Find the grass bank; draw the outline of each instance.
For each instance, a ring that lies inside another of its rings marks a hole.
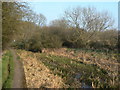
[[[6,51],[3,56],[2,59],[2,88],[11,88],[12,86],[13,78],[14,70],[14,66],[13,57],[10,51]]]

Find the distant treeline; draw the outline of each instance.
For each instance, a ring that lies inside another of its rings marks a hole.
[[[118,40],[118,32],[114,27],[113,29],[114,24],[114,20],[109,15],[109,13],[105,12],[97,12],[96,8],[91,7],[83,8],[79,7],[68,10],[65,11],[62,18],[55,20],[51,21],[49,25],[50,26],[46,26],[46,20],[45,16],[41,14],[37,14],[31,10],[27,3],[9,2],[5,2],[3,3],[2,4],[2,13],[3,13],[2,17],[3,21],[2,24],[3,28],[2,39],[3,49],[9,46],[13,46],[16,48],[23,49],[36,52],[40,51],[41,53],[42,48],[59,48],[63,47],[74,48],[78,48],[97,49],[102,49],[113,50],[117,49],[119,43]]]
[[[92,34],[89,32],[85,32],[85,34],[84,38],[81,36],[77,35],[75,35],[79,33],[74,29],[76,28],[71,28],[65,29],[58,27],[41,27],[43,28],[39,28],[33,32],[32,31],[30,35],[29,32],[24,34],[23,36],[18,39],[17,38],[13,45],[17,48],[22,49],[33,51],[41,51],[42,48],[58,48],[62,47],[75,48],[79,48],[96,49],[102,49],[106,50],[104,49],[112,50],[117,49],[117,45],[118,45],[116,34],[117,36],[117,31],[113,30],[110,30],[102,32],[98,32],[96,36],[95,34],[94,37],[90,38],[88,38],[89,34]],[[80,28],[79,30],[81,30]]]

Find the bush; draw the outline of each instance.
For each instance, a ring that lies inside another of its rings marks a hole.
[[[103,48],[104,44],[103,42],[98,40],[99,41],[91,41],[89,44],[90,48],[99,49]]]
[[[35,31],[32,35],[32,36],[27,39],[25,38],[20,39],[13,43],[12,46],[14,46],[14,47],[19,49],[23,49],[34,52],[42,52],[42,48],[58,48],[62,47],[62,43],[63,43],[60,37],[52,31],[51,33],[51,30],[46,29],[44,30],[45,29],[40,29],[40,31]]]
[[[74,44],[75,48],[85,48],[86,46],[86,41],[82,40],[83,39],[78,39]]]
[[[84,48],[105,49],[114,50],[114,48],[116,48],[118,44],[117,43],[116,35],[116,31],[109,31],[99,32],[93,35],[92,38],[88,38],[91,34],[91,32],[87,32],[87,31],[81,29],[69,28],[53,27],[53,26],[51,27],[37,27],[37,29],[33,31],[28,33],[24,33],[25,35],[25,37],[23,37],[15,42],[13,46],[20,49],[23,49],[35,52],[42,51],[42,48],[56,48],[65,47],[63,46],[70,48]],[[27,34],[31,33],[30,34],[30,35]],[[112,34],[113,33],[115,34]]]
[[[41,39],[42,47],[47,48],[60,48],[62,45],[62,41],[59,36],[58,37],[56,33],[56,35],[49,30],[44,30],[43,32],[42,30]]]

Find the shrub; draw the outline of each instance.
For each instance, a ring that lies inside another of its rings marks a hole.
[[[44,30],[43,32],[42,30],[41,39],[42,47],[47,48],[60,48],[62,45],[62,41],[59,36],[58,36],[53,33],[50,33],[52,32],[48,30]]]

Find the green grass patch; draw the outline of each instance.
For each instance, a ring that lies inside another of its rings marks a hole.
[[[13,57],[10,51],[8,51],[3,55],[2,60],[2,87],[5,88],[11,88],[13,79],[14,70],[14,66]]]

